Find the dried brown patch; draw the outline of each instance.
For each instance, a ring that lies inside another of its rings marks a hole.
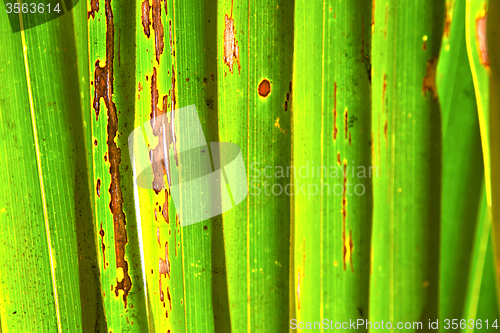
[[[155,51],[157,63],[159,64],[161,54],[163,53],[164,47],[164,29],[161,18],[161,0],[152,0],[152,22],[153,20],[152,26],[154,30],[155,34]]]
[[[481,64],[485,67],[489,69],[490,64],[489,60],[487,42],[487,15],[485,11],[483,14],[476,18],[476,31],[477,43],[479,54]]]
[[[95,13],[99,11],[99,0],[91,0],[91,9],[87,14],[87,19],[89,19],[91,15],[94,20],[95,16]]]
[[[427,73],[423,80],[423,85],[422,90],[424,95],[426,96],[427,92],[427,91],[431,91],[433,95],[433,98],[436,99],[437,97],[437,90],[435,77],[436,75],[437,58],[433,57],[433,58],[428,60],[427,65]]]
[[[271,90],[271,85],[269,81],[270,80],[264,79],[260,82],[258,89],[259,96],[266,97],[270,94]]]
[[[224,55],[223,59],[225,63],[229,68],[231,73],[233,73],[233,67],[235,58],[238,64],[238,69],[240,73],[241,67],[239,57],[239,48],[237,40],[235,38],[234,19],[230,18],[226,13],[225,18],[224,43]]]
[[[149,3],[149,0],[144,0],[141,6],[141,11],[142,15],[141,16],[144,33],[147,37],[148,39],[150,36],[150,27],[151,23],[150,18],[150,11],[151,7]]]

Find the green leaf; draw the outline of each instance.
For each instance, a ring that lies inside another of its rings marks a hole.
[[[437,318],[438,308],[441,170],[441,118],[435,83],[435,68],[441,40],[442,19],[444,15],[444,2],[423,0],[405,3],[394,0],[376,2],[372,47],[373,89],[373,123],[374,150],[373,165],[379,168],[380,176],[374,180],[374,199],[372,253],[372,273],[370,283],[370,322],[381,321],[424,322]]]
[[[440,316],[443,320],[453,318],[474,318],[463,313],[469,276],[465,274],[457,274],[457,267],[471,268],[473,275],[482,274],[483,266],[474,267],[472,254],[473,248],[483,243],[481,239],[474,241],[473,235],[476,227],[484,174],[478,118],[471,72],[467,56],[465,33],[465,1],[446,2],[446,16],[445,27],[437,71],[437,85],[442,113],[443,149],[442,200],[441,214],[440,295]],[[484,261],[484,252],[478,259]]]
[[[230,210],[223,214],[224,240],[226,259],[228,295],[232,332],[245,332],[252,330],[263,332],[280,332],[288,330],[289,295],[288,284],[289,279],[290,219],[290,197],[283,192],[291,180],[285,173],[291,162],[291,116],[290,105],[293,45],[293,2],[286,0],[258,1],[218,1],[217,14],[217,64],[219,137],[221,142],[231,142],[239,145],[246,168],[249,194],[246,199]],[[282,176],[275,176],[276,167],[282,167],[284,171]],[[285,190],[290,194],[290,186]]]
[[[76,220],[88,218],[90,211],[85,211],[86,197],[79,197],[78,189],[85,189],[85,175],[79,174],[80,169],[74,162],[82,162],[83,146],[77,140],[82,134],[77,122],[72,118],[71,111],[80,108],[79,102],[73,31],[71,21],[67,17],[13,34],[5,14],[0,21],[3,43],[0,77],[4,83],[0,89],[0,151],[2,155],[0,162],[2,189],[0,193],[0,237],[4,245],[0,259],[0,297],[2,330],[6,332],[77,332],[82,330],[82,309],[79,282],[79,263],[76,231],[79,227]]]
[[[297,321],[315,322],[327,319],[341,322],[367,318],[368,312],[372,199],[371,177],[376,177],[377,172],[370,167],[371,119],[370,97],[371,92],[370,31],[372,20],[371,2],[348,2],[328,1],[324,3],[297,0],[295,10],[295,37],[293,95],[293,162],[296,172],[294,180],[294,257],[293,278],[296,315]]]
[[[148,326],[138,237],[133,196],[133,178],[127,142],[134,120],[135,77],[131,73],[135,73],[135,43],[132,37],[136,32],[135,4],[124,6],[117,1],[105,0],[98,6],[88,6],[89,61],[91,84],[90,94],[92,109],[88,110],[93,113],[90,128],[90,140],[92,148],[92,189],[95,193],[94,197],[94,230],[98,239],[102,294],[108,329],[114,332],[130,331],[145,332]]]
[[[490,19],[488,20],[487,29],[488,50],[491,68],[489,91],[489,118],[484,118],[489,124],[489,128],[496,129],[500,124],[500,102],[499,98],[500,92],[500,70],[499,55],[500,31],[498,26],[495,22],[500,16],[500,5],[496,2],[490,1],[489,15]],[[500,199],[500,168],[500,137],[497,131],[493,130],[489,132],[489,141],[491,156],[491,163],[490,167],[491,173],[492,202],[498,202]],[[491,205],[493,225],[493,247],[495,255],[495,263],[493,269],[495,273],[496,277],[497,302],[500,302],[499,273],[500,248],[499,244],[500,240],[500,205]]]

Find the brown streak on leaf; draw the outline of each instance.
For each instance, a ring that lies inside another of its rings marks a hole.
[[[436,74],[437,59],[438,58],[434,57],[433,58],[428,60],[427,65],[427,73],[423,80],[423,84],[422,91],[425,97],[427,92],[427,91],[431,91],[433,95],[433,98],[436,99],[437,97],[437,93],[436,82],[435,78]]]
[[[386,4],[385,11],[385,23],[384,38],[388,37],[387,36],[387,31],[388,15],[388,4]]]
[[[385,100],[387,84],[387,78],[386,73],[384,73],[383,80],[383,86],[382,103],[382,113],[386,112],[385,111]]]
[[[348,135],[348,110],[346,106],[344,113],[344,119],[345,135],[345,139],[347,139]]]
[[[487,38],[487,15],[485,11],[483,14],[476,18],[476,32],[478,51],[481,64],[488,69],[490,65],[488,53]]]
[[[384,127],[384,136],[386,141],[386,145],[387,145],[388,139],[387,130],[388,132],[388,123],[386,119]]]
[[[101,223],[101,227],[99,233],[99,234],[101,238],[101,247],[103,258],[103,268],[106,269],[105,249],[104,238],[105,233],[102,226],[102,221]]]
[[[114,59],[114,27],[113,14],[111,4],[111,0],[105,0],[106,32],[106,63],[104,67],[100,67],[99,60],[96,61],[95,66],[94,80],[95,84],[94,107],[96,114],[96,122],[99,111],[99,101],[102,96],[106,106],[108,118],[107,131],[107,143],[109,155],[111,183],[109,188],[110,200],[109,206],[113,216],[114,233],[116,260],[117,269],[121,268],[123,272],[123,279],[117,282],[115,289],[115,295],[119,296],[119,290],[123,291],[123,298],[125,309],[127,305],[127,297],[132,285],[132,280],[128,273],[128,263],[125,259],[125,247],[128,241],[126,226],[126,218],[123,209],[123,197],[121,187],[121,176],[120,172],[121,156],[121,149],[116,145],[115,140],[118,129],[118,113],[113,98],[113,86],[114,76],[113,71],[114,67],[113,63]]]
[[[338,83],[334,82],[334,111],[333,109],[334,117],[334,125],[333,136],[335,142],[337,136],[338,130],[336,120],[337,122],[337,84]]]
[[[375,25],[375,0],[372,0],[372,21],[371,26],[372,34],[374,33]]]
[[[141,16],[143,28],[144,32],[148,39],[150,36],[150,27],[151,23],[150,18],[150,11],[151,7],[149,3],[149,0],[144,0],[141,7],[142,16]]]
[[[353,261],[352,260],[353,256],[352,255],[354,247],[354,243],[352,237],[352,230],[350,230],[349,239],[349,252],[350,256],[349,256],[351,268],[352,272],[354,273]]]
[[[176,81],[175,76],[174,65],[172,65],[172,72],[171,85],[170,94],[172,103],[171,107],[171,111],[174,111],[175,109],[176,102],[175,87]]]
[[[170,50],[172,55],[175,56],[175,54],[173,50],[173,46],[172,31],[172,24],[170,19],[169,22],[169,36]]]
[[[165,193],[165,201],[163,205],[162,214],[164,218],[166,223],[169,224],[169,219],[168,210],[169,205],[168,202],[169,198],[168,200],[169,193],[168,195],[168,191],[166,188]]]
[[[346,208],[347,202],[346,196],[347,178],[347,162],[344,158],[344,170],[343,174],[344,180],[343,184],[342,211],[342,221],[343,219],[342,228],[342,233],[343,255],[343,266],[344,272],[346,269],[346,257],[347,251],[345,239],[346,239],[346,220],[347,212]]]
[[[172,306],[171,297],[169,292],[169,288],[167,285],[167,296],[169,303],[169,307],[170,311],[172,310]]]

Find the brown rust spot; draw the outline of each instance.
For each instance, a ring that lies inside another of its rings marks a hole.
[[[97,179],[96,190],[97,196],[100,197],[100,193],[101,181],[100,179]]]
[[[155,52],[158,65],[160,61],[160,57],[163,52],[164,48],[164,28],[161,19],[161,0],[152,0],[152,26],[155,33]]]
[[[487,15],[484,11],[480,16],[476,18],[476,31],[477,43],[478,51],[481,63],[484,67],[489,68],[490,64],[489,60],[487,42]]]
[[[266,97],[270,94],[271,90],[271,86],[269,80],[265,79],[263,79],[260,83],[258,89],[259,96]]]
[[[128,241],[126,226],[126,218],[123,208],[123,197],[121,187],[121,176],[120,172],[121,156],[121,150],[116,144],[115,139],[117,135],[118,125],[118,113],[113,99],[114,63],[114,24],[111,4],[111,0],[105,0],[106,34],[106,63],[104,67],[101,67],[98,59],[95,64],[94,80],[95,84],[94,99],[94,109],[96,113],[96,121],[99,114],[99,99],[103,98],[107,111],[108,120],[107,127],[107,142],[109,157],[110,167],[109,171],[111,180],[109,190],[111,199],[109,205],[113,218],[116,261],[117,269],[122,269],[123,273],[123,279],[117,282],[115,289],[115,295],[118,296],[121,289],[123,292],[123,298],[125,309],[127,305],[127,297],[132,285],[132,280],[128,273],[128,263],[125,259],[125,247]]]
[[[334,82],[334,108],[333,112],[334,116],[334,125],[333,136],[335,142],[337,136],[338,130],[336,120],[337,122],[337,84],[338,83]]]
[[[241,67],[239,57],[239,48],[237,40],[235,38],[234,19],[230,18],[226,13],[225,18],[224,43],[224,55],[223,59],[225,63],[229,68],[231,73],[233,73],[233,67],[235,58],[238,64],[238,69],[240,73]]]
[[[107,159],[107,152],[106,154],[105,152],[104,157],[105,162],[107,162],[108,157]]]
[[[94,139],[94,145],[97,146],[98,144],[98,143],[97,139]]]
[[[161,248],[160,235],[160,229],[161,228],[157,227],[157,240],[160,248]],[[155,211],[156,213],[156,210]]]
[[[91,0],[91,4],[90,5],[91,9],[87,14],[87,19],[89,19],[91,15],[94,20],[95,16],[95,13],[99,11],[99,0]]]
[[[149,0],[144,0],[141,6],[141,10],[142,14],[141,16],[144,33],[147,37],[148,39],[150,36],[150,27],[151,23],[150,18],[150,11],[151,7],[149,3]]]
[[[427,73],[423,80],[423,84],[422,91],[425,97],[427,93],[427,91],[431,91],[434,99],[438,98],[437,97],[437,93],[436,82],[435,78],[436,74],[437,59],[438,58],[434,57],[433,58],[428,60],[427,65]]]
[[[351,146],[351,132],[349,132],[349,146]]]
[[[340,165],[341,165],[341,159],[340,152],[338,152],[337,155],[337,164]]]
[[[102,226],[102,222],[101,222],[99,234],[101,238],[101,247],[103,258],[103,268],[106,269],[105,249],[104,239],[105,233]]]

